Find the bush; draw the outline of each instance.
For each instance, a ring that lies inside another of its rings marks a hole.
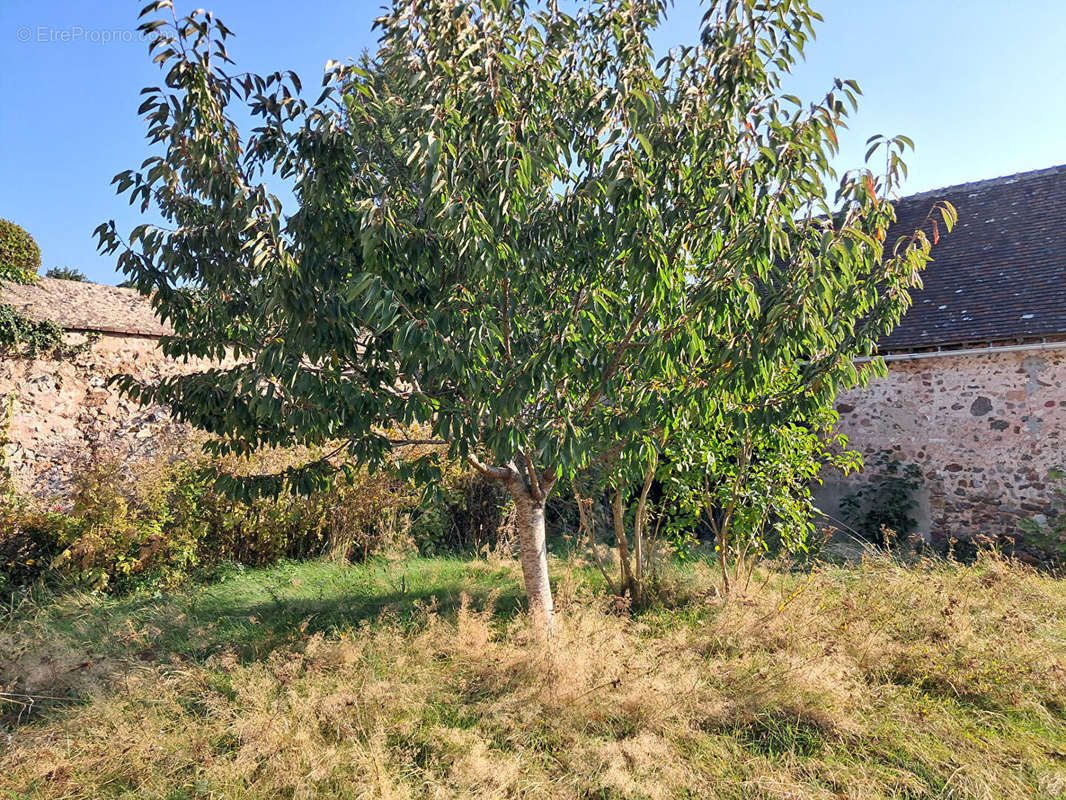
[[[478,473],[453,465],[444,474],[431,495],[420,504],[411,528],[412,538],[423,555],[433,555],[445,553],[481,553],[496,549],[500,543],[501,532],[507,527],[507,517],[510,501],[504,488],[497,482],[490,481]]]
[[[58,554],[58,538],[51,525],[47,524],[45,515],[26,508],[13,497],[6,495],[0,498],[0,594],[4,594],[14,588],[31,584],[43,574]]]
[[[409,485],[391,473],[357,474],[352,481],[308,497],[283,496],[244,504],[213,490],[204,459],[172,454],[138,464],[135,471],[123,469],[117,460],[100,457],[77,472],[68,508],[46,507],[8,494],[0,499],[0,589],[11,589],[46,576],[92,589],[120,591],[144,585],[173,586],[192,574],[229,561],[258,567],[287,559],[327,555],[339,558],[364,559],[383,550],[410,546],[408,519],[419,504]],[[276,451],[260,457],[272,463],[244,465],[274,470],[294,455]]]
[[[7,220],[0,219],[0,280],[7,280],[22,283],[32,283],[41,264],[41,256],[39,246],[30,234],[20,226]]]
[[[33,320],[21,314],[8,304],[0,303],[0,354],[10,357],[35,357],[43,353],[62,355],[73,354],[77,350],[65,347],[63,331],[55,322]],[[0,219],[0,281],[8,281],[25,284],[33,283],[41,263],[40,250],[32,236],[20,226],[7,220]]]
[[[226,562],[263,567],[282,560],[320,557],[359,560],[387,551],[416,549],[428,555],[449,552],[486,553],[499,550],[501,532],[506,530],[508,501],[501,488],[455,463],[446,470],[433,496],[423,497],[394,471],[358,472],[351,481],[308,496],[285,495],[242,502],[213,489],[209,471],[218,466],[228,472],[276,473],[315,454],[302,449],[261,451],[251,460],[228,459],[214,460],[191,454],[187,443],[162,446],[163,453],[130,469],[112,457],[96,456],[76,471],[71,492],[65,503],[47,505],[16,496],[9,488],[0,497],[0,592],[46,578],[99,590],[120,591],[146,585],[168,587]]]

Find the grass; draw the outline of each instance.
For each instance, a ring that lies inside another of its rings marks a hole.
[[[548,646],[531,637],[517,608],[518,565],[449,559],[382,560],[358,567],[316,561],[234,573],[216,583],[168,595],[113,599],[72,595],[23,603],[0,622],[0,692],[37,699],[31,709],[11,703],[0,755],[0,797],[35,798],[466,798],[1066,798],[1066,582],[987,556],[970,566],[932,561],[908,567],[880,557],[855,566],[821,566],[806,574],[766,570],[746,592],[723,604],[712,590],[713,571],[700,563],[666,576],[660,607],[633,617],[607,604],[587,567],[553,562],[560,611],[556,634]]]

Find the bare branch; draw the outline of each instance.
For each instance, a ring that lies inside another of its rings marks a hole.
[[[523,452],[522,455],[529,481],[531,495],[536,502],[542,501],[544,496],[540,482],[537,477],[534,465],[529,455]]]
[[[474,468],[487,477],[492,479],[506,482],[513,477],[510,469],[506,467],[491,466],[483,464],[474,455],[468,455],[468,461]]]
[[[615,583],[607,572],[600,555],[595,537],[595,520],[590,518],[592,507],[592,499],[581,497],[579,491],[575,487],[574,495],[579,515],[579,528],[587,532],[593,558],[607,585],[612,594],[618,594]]]

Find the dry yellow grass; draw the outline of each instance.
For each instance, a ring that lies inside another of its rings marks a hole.
[[[339,633],[302,635],[258,658],[236,649],[162,663],[150,662],[88,687],[89,700],[15,727],[0,757],[0,788],[18,797],[259,798],[1051,798],[1066,796],[1066,582],[988,557],[974,566],[935,564],[902,566],[885,559],[850,567],[822,567],[807,575],[766,573],[746,593],[724,604],[705,591],[713,577],[699,566],[674,579],[674,594],[688,601],[634,618],[611,612],[577,576],[563,593],[557,634],[547,647],[529,636],[523,620],[495,613],[493,597],[463,601],[453,614],[425,605],[414,617],[385,614]],[[42,635],[40,621],[13,624],[11,636]]]

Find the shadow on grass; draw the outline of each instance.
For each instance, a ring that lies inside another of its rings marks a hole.
[[[214,654],[231,653],[244,663],[265,658],[272,651],[320,632],[330,634],[382,620],[414,629],[425,622],[427,609],[446,617],[454,616],[464,594],[476,608],[492,602],[500,619],[509,619],[521,610],[520,571],[515,567],[455,558],[415,558],[395,562],[379,559],[358,565],[321,561],[290,563],[263,569],[233,569],[216,582],[189,586],[169,593],[137,594],[117,598],[71,594],[52,597],[18,611],[0,624],[0,684],[9,702],[0,703],[0,725],[16,724],[28,715],[14,698],[31,703],[36,720],[86,694],[91,687],[111,683],[139,667],[165,668],[190,661],[202,663]]]
[[[272,649],[314,633],[337,633],[364,623],[387,620],[415,629],[430,608],[446,618],[454,616],[464,594],[479,608],[493,598],[497,616],[510,619],[522,609],[519,578],[511,568],[447,559],[417,559],[399,563],[375,562],[359,566],[328,564],[293,564],[204,587],[190,597],[181,617],[167,620],[157,639],[162,649],[200,659],[220,650],[235,652],[242,660],[255,660],[268,654]]]

